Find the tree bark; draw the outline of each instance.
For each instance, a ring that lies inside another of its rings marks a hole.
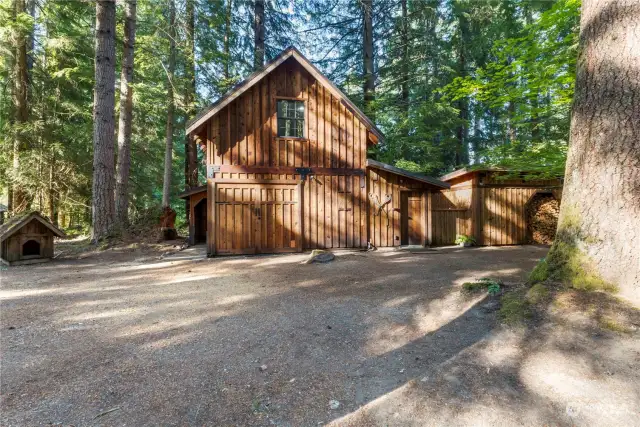
[[[402,53],[401,80],[402,78],[401,87],[401,97],[402,109],[404,112],[406,119],[409,114],[409,26],[407,6],[407,0],[401,0],[402,21],[401,24],[401,47]]]
[[[635,0],[583,0],[580,27],[580,54],[578,60],[575,97],[573,106],[569,149],[566,167],[564,188],[557,237],[547,258],[552,276],[562,278],[577,287],[598,283],[597,277],[618,287],[624,297],[640,304],[640,180],[640,57],[637,50],[640,45],[640,4]]]
[[[364,112],[371,120],[375,121],[375,114],[373,106],[375,99],[375,85],[374,62],[373,22],[372,17],[373,0],[362,0],[363,26],[363,73],[364,81],[363,85],[364,103]]]
[[[170,196],[172,168],[174,116],[174,97],[173,84],[175,68],[175,40],[176,36],[175,21],[175,5],[174,0],[169,1],[169,31],[170,45],[167,86],[167,95],[168,105],[167,110],[166,133],[165,158],[163,187],[162,208],[170,207]]]
[[[227,0],[227,7],[225,17],[225,30],[223,43],[224,55],[224,70],[225,86],[225,90],[228,89],[231,76],[230,68],[231,60],[230,46],[231,38],[231,24],[232,10],[233,0]]]
[[[264,11],[264,0],[255,0],[254,7],[254,70],[260,69],[264,66],[265,50],[265,34]]]
[[[187,41],[186,58],[187,58],[185,70],[186,78],[186,86],[184,96],[184,100],[186,116],[185,124],[191,117],[195,116],[195,107],[196,85],[195,75],[196,71],[195,52],[195,23],[194,0],[187,0],[186,5],[186,19]],[[186,172],[185,187],[190,188],[198,185],[197,147],[195,139],[185,134],[185,153],[187,153],[186,164]]]
[[[27,36],[19,29],[15,31],[14,39],[15,47],[15,57],[13,87],[13,98],[15,135],[13,147],[13,152],[11,201],[10,206],[13,213],[18,213],[29,209],[29,202],[27,193],[21,181],[21,174],[20,159],[22,151],[26,148],[26,131],[25,127],[28,121],[28,89]],[[25,0],[14,0],[14,16],[16,20],[22,14],[26,13],[26,7]]]
[[[93,148],[94,152],[93,165],[92,206],[92,241],[96,242],[107,235],[113,227],[115,210],[114,203],[114,193],[115,181],[114,177],[115,103],[115,72],[116,54],[115,41],[116,19],[116,9],[115,0],[96,0],[95,60],[95,80],[93,122]]]
[[[455,166],[467,165],[469,161],[468,132],[468,98],[462,98],[457,101],[457,107],[459,111],[458,116],[460,122],[456,130],[457,144],[455,155]],[[467,73],[467,68],[466,47],[468,42],[469,28],[468,22],[465,16],[466,10],[458,10],[459,29],[458,52],[458,76],[462,78],[466,77]],[[462,8],[465,6],[464,3],[458,6]]]
[[[125,17],[122,66],[120,84],[120,111],[118,137],[118,148],[116,182],[116,219],[120,227],[128,226],[128,209],[129,205],[128,188],[130,169],[130,157],[132,128],[133,92],[132,86],[134,70],[134,55],[136,24],[136,0],[127,0],[125,4]]]

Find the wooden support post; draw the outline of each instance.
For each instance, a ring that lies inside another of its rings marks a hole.
[[[426,223],[426,245],[431,247],[433,240],[433,235],[432,212],[432,192],[428,190],[426,197],[426,215],[427,219]]]
[[[206,236],[207,244],[207,250],[208,256],[216,256],[216,201],[217,183],[212,179],[207,179],[207,238]]]
[[[304,217],[304,180],[300,180],[297,185],[297,206],[298,228],[296,236],[296,244],[298,252],[302,252],[304,245],[304,225],[303,221]]]
[[[476,175],[473,179],[471,199],[471,229],[477,245],[480,246],[484,245],[483,220],[484,222],[483,210],[483,189],[479,185],[479,180]]]

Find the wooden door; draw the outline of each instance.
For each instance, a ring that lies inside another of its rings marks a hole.
[[[245,254],[291,252],[297,251],[300,245],[300,229],[297,198],[297,189],[294,185],[252,184],[232,183],[234,184],[216,184],[216,252],[220,254]]]
[[[423,224],[423,219],[422,198],[420,192],[410,192],[406,191],[401,193],[401,245],[422,245],[424,244],[422,224]]]

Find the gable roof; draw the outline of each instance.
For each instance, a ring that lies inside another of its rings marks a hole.
[[[66,237],[66,234],[39,213],[37,212],[32,212],[28,214],[20,216],[16,216],[10,219],[4,224],[0,226],[0,243],[14,234],[33,219],[37,220],[48,228],[55,236],[62,238]]]
[[[384,136],[374,123],[332,82],[326,77],[299,51],[295,47],[291,46],[286,49],[261,69],[251,74],[216,101],[207,108],[201,111],[191,120],[187,124],[186,133],[191,134],[222,109],[245,92],[288,59],[293,58],[311,75],[320,82],[354,114],[360,119],[379,140],[383,140]]]
[[[450,188],[450,184],[434,178],[424,175],[412,172],[402,169],[377,161],[371,159],[367,159],[367,167],[377,168],[383,170],[402,176],[435,186],[442,188]]]

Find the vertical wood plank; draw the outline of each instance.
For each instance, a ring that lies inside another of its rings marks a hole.
[[[303,208],[304,204],[304,181],[300,180],[297,185],[297,205],[297,223],[296,242],[296,246],[299,252],[303,251],[304,241],[304,232],[303,234],[304,226],[304,212]]]
[[[309,155],[310,159],[309,165],[312,167],[318,167],[318,151],[317,128],[317,116],[316,93],[316,82],[314,79],[309,86],[308,97],[308,130],[309,128],[308,138],[310,146],[310,151]]]

